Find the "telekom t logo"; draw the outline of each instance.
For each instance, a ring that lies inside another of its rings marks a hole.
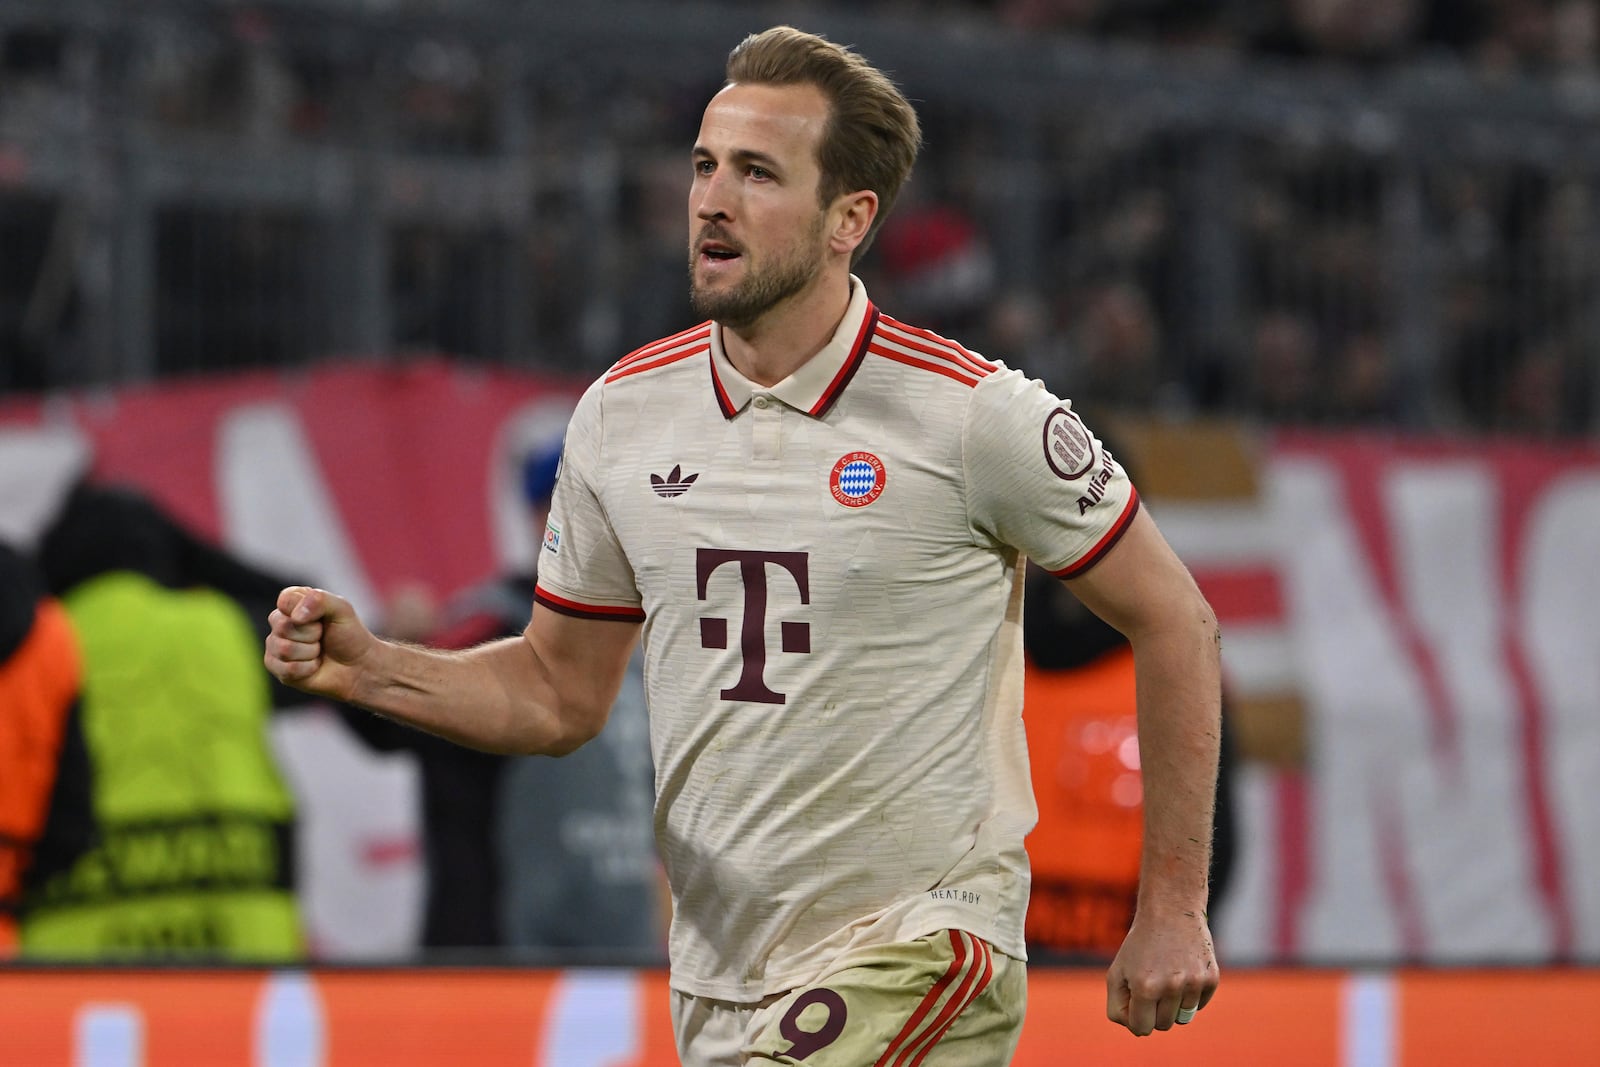
[[[763,676],[767,654],[765,632],[768,598],[766,564],[774,562],[794,578],[801,605],[809,604],[808,554],[804,552],[778,552],[700,548],[696,558],[697,600],[705,601],[709,577],[723,564],[738,563],[744,593],[743,616],[740,637],[742,668],[737,685],[719,692],[723,699],[780,704],[786,703],[786,695],[767,688]],[[810,653],[810,627],[807,622],[781,621],[781,646],[783,653]],[[702,617],[700,621],[703,648],[724,649],[728,648],[728,622],[726,618]]]

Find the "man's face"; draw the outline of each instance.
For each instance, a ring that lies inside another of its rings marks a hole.
[[[815,86],[734,85],[722,89],[707,107],[693,154],[694,178],[689,197],[691,297],[696,313],[735,328],[751,325],[773,307],[805,289],[819,274],[828,248],[825,236],[828,213],[818,202],[819,169],[815,155],[830,113],[827,100]]]

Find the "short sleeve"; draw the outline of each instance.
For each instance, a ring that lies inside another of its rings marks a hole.
[[[545,607],[578,617],[641,621],[645,618],[633,572],[607,515],[600,487],[604,486],[603,382],[595,382],[579,401],[567,429],[548,520],[538,553],[536,601]]]
[[[1016,548],[1058,577],[1071,578],[1086,572],[1118,541],[1139,508],[1139,496],[1124,470],[1066,401],[1016,370],[1006,369],[985,378],[975,389],[963,428],[963,458],[968,489],[969,518],[975,530],[996,542]]]

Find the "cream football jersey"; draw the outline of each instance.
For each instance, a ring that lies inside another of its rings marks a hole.
[[[767,389],[742,378],[722,352],[718,327],[705,324],[630,354],[589,389],[573,414],[539,569],[537,604],[574,615],[642,622],[657,792],[656,831],[676,906],[669,940],[673,986],[693,995],[747,1002],[807,982],[837,953],[861,945],[912,939],[946,927],[967,930],[1020,959],[1030,874],[1022,841],[1036,819],[1021,721],[1021,567],[1028,556],[1063,577],[1083,572],[1114,544],[1139,507],[1132,484],[1065,402],[1021,374],[879,312],[855,279],[850,305],[830,344],[791,377]]]

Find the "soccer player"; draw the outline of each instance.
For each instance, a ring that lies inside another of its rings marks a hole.
[[[1026,557],[1036,560],[1130,639],[1137,661],[1146,822],[1138,912],[1108,975],[1108,1016],[1140,1036],[1186,1021],[1213,996],[1219,977],[1204,908],[1220,722],[1219,635],[1214,614],[1145,511],[1129,479],[1071,409],[1039,383],[878,309],[852,272],[910,171],[921,139],[915,112],[891,81],[856,52],[784,26],[749,37],[729,54],[726,85],[708,103],[691,159],[689,265],[694,306],[711,321],[633,352],[590,387],[573,415],[543,547],[532,620],[523,635],[456,653],[378,641],[338,595],[305,587],[283,590],[265,656],[274,675],[481,749],[564,754],[598,734],[642,629],[657,785],[656,835],[676,906],[669,937],[673,1022],[683,1062],[700,1065],[1004,1064],[1020,1037],[1026,996],[1024,918],[1030,881],[1023,839],[1035,820],[1021,717],[1021,593]]]

